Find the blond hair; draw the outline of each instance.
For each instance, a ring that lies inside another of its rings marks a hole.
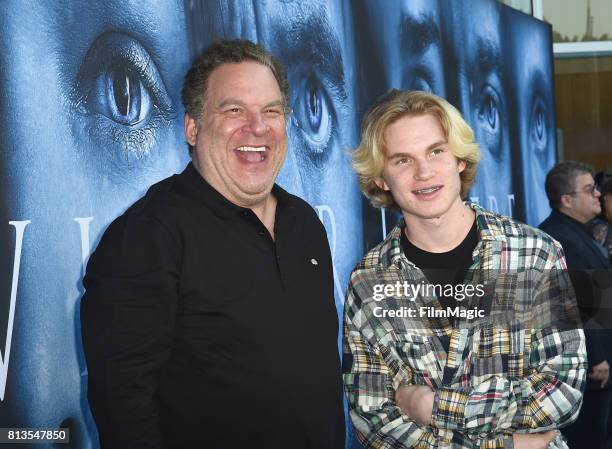
[[[405,116],[417,116],[429,114],[438,119],[448,143],[450,151],[456,158],[465,163],[465,169],[460,173],[461,185],[461,198],[465,198],[475,179],[477,165],[480,159],[480,152],[478,144],[474,142],[474,134],[457,109],[445,100],[433,94],[421,91],[405,91],[393,89],[378,100],[367,113],[362,124],[362,137],[360,145],[354,152],[352,165],[358,176],[361,190],[374,207],[387,207],[399,209],[390,192],[381,189],[375,182],[381,177],[385,161],[384,146],[384,133],[388,126]]]

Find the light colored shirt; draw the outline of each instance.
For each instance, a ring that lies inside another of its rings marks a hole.
[[[386,296],[379,285],[423,285],[427,282],[421,270],[405,257],[399,244],[403,223],[395,228],[383,242],[369,252],[353,271],[346,297],[344,324],[344,380],[350,415],[360,440],[367,448],[512,448],[512,433],[533,433],[556,429],[575,420],[579,412],[586,375],[586,353],[584,335],[577,321],[577,309],[561,246],[544,232],[469,204],[476,213],[479,239],[465,284],[481,285],[484,294],[461,301],[460,309],[484,311],[485,318],[459,318],[453,329],[445,317],[431,317],[431,311],[441,307],[434,294],[420,294],[408,299],[403,291]],[[422,426],[404,414],[395,402],[395,391],[404,385],[428,385],[435,393],[431,426]],[[389,311],[413,309],[414,316],[390,316]],[[559,432],[549,447],[567,448]],[[445,351],[439,338],[445,335],[450,337],[449,351]]]

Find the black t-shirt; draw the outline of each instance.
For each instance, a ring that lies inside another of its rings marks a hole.
[[[467,271],[472,264],[472,254],[478,242],[478,231],[475,219],[473,225],[464,239],[458,246],[449,251],[441,253],[432,253],[419,248],[410,242],[406,236],[405,232],[401,232],[401,243],[402,249],[407,258],[422,270],[429,283],[436,285],[445,285],[449,284],[454,286],[463,282],[465,278]],[[456,306],[455,297],[442,295],[439,299],[442,308],[451,307]],[[450,340],[448,337],[441,340],[447,352]],[[450,324],[454,326],[454,321],[453,317],[449,317]]]

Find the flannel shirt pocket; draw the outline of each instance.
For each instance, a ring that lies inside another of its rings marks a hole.
[[[401,384],[410,384],[427,385],[431,386],[433,384],[432,375],[440,369],[439,362],[432,343],[427,337],[406,333],[404,334],[397,334],[394,339],[392,351],[400,362],[399,371],[405,371],[405,377]]]
[[[472,384],[478,384],[492,377],[505,377],[513,380],[525,376],[525,330],[515,326],[506,326],[488,325],[476,331],[473,343],[473,351],[471,365]]]

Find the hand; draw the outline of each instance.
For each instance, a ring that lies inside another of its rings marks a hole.
[[[588,377],[594,379],[602,381],[601,384],[601,388],[604,388],[608,381],[609,377],[609,364],[605,359],[604,361],[590,368],[592,372],[588,374]]]
[[[513,434],[514,449],[546,449],[548,445],[555,437],[557,432],[553,430],[545,432],[532,434],[521,434],[517,433]]]
[[[435,394],[429,387],[421,385],[402,386],[396,391],[395,400],[398,405],[401,409],[403,413],[421,425],[430,425],[432,420],[432,413]]]

